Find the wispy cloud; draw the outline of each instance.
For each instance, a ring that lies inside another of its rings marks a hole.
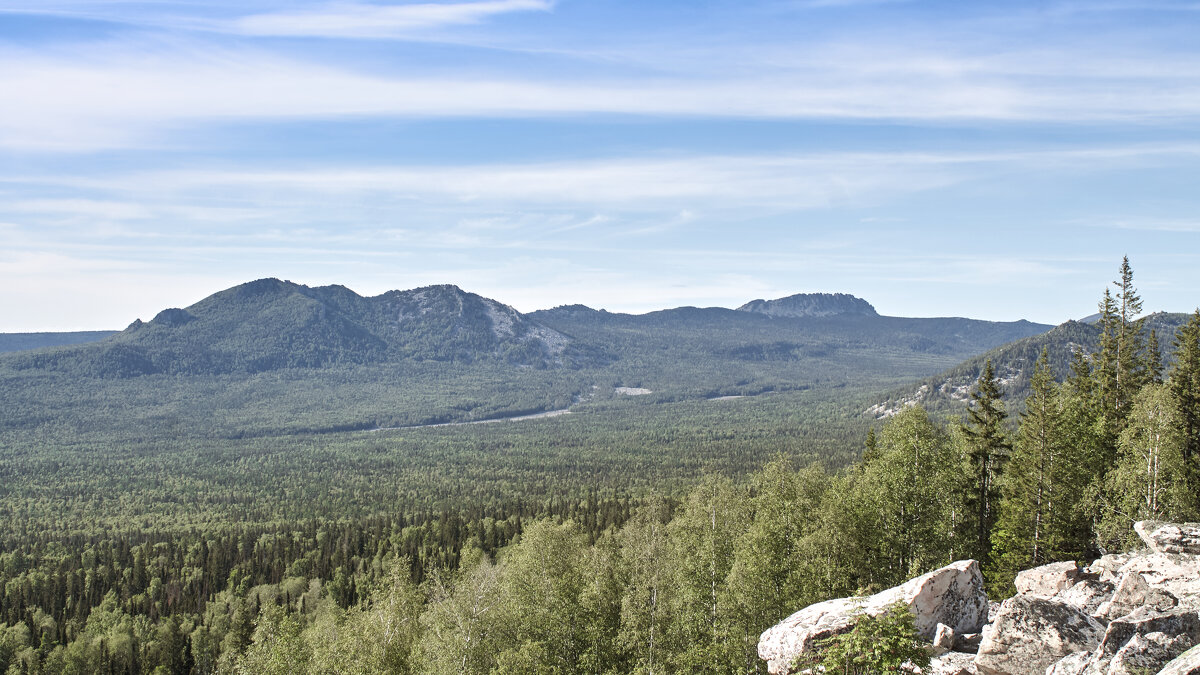
[[[346,2],[329,4],[313,9],[255,14],[239,18],[228,24],[231,30],[247,35],[355,38],[391,38],[409,36],[415,31],[436,29],[441,27],[476,23],[501,14],[530,11],[550,11],[554,4],[551,0],[485,0],[476,2],[426,3],[387,5]]]
[[[925,52],[888,46],[809,48],[759,54],[760,64],[748,72],[705,72],[701,58],[691,71],[670,75],[596,72],[582,77],[523,71],[486,72],[465,66],[432,74],[409,66],[386,73],[313,62],[256,49],[215,47],[204,43],[121,43],[52,50],[0,49],[0,91],[5,92],[5,105],[0,107],[0,148],[53,151],[82,151],[127,147],[156,147],[194,136],[183,132],[204,124],[285,119],[538,117],[592,115],[759,119],[906,120],[924,123],[996,122],[1111,123],[1143,124],[1165,120],[1194,121],[1200,117],[1200,60],[1185,55],[1165,65],[1160,57],[1114,54],[1098,65],[1070,50],[976,55]]]

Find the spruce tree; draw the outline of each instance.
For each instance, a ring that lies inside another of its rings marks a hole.
[[[991,534],[996,520],[999,497],[998,480],[1011,447],[1003,426],[1006,414],[992,364],[989,358],[971,397],[968,421],[961,429],[966,443],[966,459],[968,466],[968,479],[963,496],[967,511],[966,527],[967,552],[988,567],[990,562]]]
[[[1187,323],[1178,330],[1174,343],[1175,351],[1175,361],[1170,372],[1169,389],[1177,412],[1182,434],[1182,456],[1184,467],[1184,478],[1188,494],[1192,496],[1192,511],[1200,510],[1200,309],[1197,309]]]
[[[1001,486],[1002,497],[998,521],[992,538],[997,580],[1003,580],[1006,585],[1019,570],[1058,560],[1082,558],[1089,538],[1085,519],[1081,528],[1078,516],[1078,503],[1088,476],[1079,447],[1069,441],[1064,423],[1063,404],[1064,398],[1052,375],[1048,361],[1048,351],[1044,349],[1036,365],[1014,449]]]

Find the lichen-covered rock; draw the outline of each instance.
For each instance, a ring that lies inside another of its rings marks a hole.
[[[1118,576],[1131,572],[1138,572],[1152,588],[1164,590],[1181,599],[1192,596],[1200,596],[1200,556],[1196,555],[1164,553],[1150,553],[1133,557],[1124,564],[1118,572]]]
[[[1159,631],[1146,634],[1133,636],[1117,653],[1112,659],[1106,671],[1106,675],[1137,675],[1141,673],[1157,673],[1161,668],[1184,652],[1192,645],[1192,641],[1185,635],[1169,636]]]
[[[1045,675],[1082,675],[1086,669],[1091,658],[1091,653],[1087,651],[1076,651],[1064,657],[1050,666],[1045,671]]]
[[[1068,561],[1048,564],[1022,571],[1015,577],[1014,584],[1018,593],[1034,595],[1049,598],[1073,586],[1079,577],[1079,569],[1073,561]]]
[[[1157,521],[1139,521],[1134,524],[1134,530],[1145,543],[1154,551],[1158,553],[1175,554],[1200,554],[1200,523],[1164,523]]]
[[[1047,668],[1064,657],[1075,652],[1093,650],[1100,642],[1105,633],[1104,626],[1090,616],[1064,603],[1029,595],[1018,595],[1003,602],[995,621],[984,629],[982,643],[974,661],[978,670],[986,675],[1025,675],[1044,672]]]
[[[1151,587],[1139,572],[1131,570],[1121,574],[1110,600],[1100,605],[1095,613],[1096,617],[1109,621],[1122,617],[1142,607],[1147,607],[1156,611],[1165,611],[1174,607],[1179,603],[1176,597],[1166,590]]]
[[[1146,552],[1131,552],[1115,554],[1107,554],[1096,560],[1084,568],[1084,572],[1093,576],[1102,581],[1115,582],[1121,569],[1131,561]]]
[[[1082,579],[1071,587],[1057,594],[1054,599],[1069,605],[1089,615],[1096,616],[1100,607],[1112,597],[1115,587],[1112,582],[1093,579]]]
[[[1161,633],[1173,639],[1178,636],[1182,636],[1189,642],[1183,648],[1189,647],[1200,641],[1200,616],[1195,607],[1181,607],[1173,610],[1161,612],[1144,607],[1109,623],[1096,654],[1097,660],[1113,658],[1136,635],[1144,636],[1153,633]]]
[[[1159,671],[1158,675],[1200,675],[1200,644],[1188,650],[1167,664],[1163,669]]]
[[[940,622],[959,632],[976,632],[985,624],[988,608],[979,562],[972,560],[956,562],[883,592],[864,598],[842,598],[815,604],[800,610],[762,634],[758,646],[759,657],[767,661],[770,674],[786,673],[796,657],[810,649],[816,641],[850,630],[858,614],[880,615],[897,602],[904,603],[914,613],[917,632],[931,641]]]

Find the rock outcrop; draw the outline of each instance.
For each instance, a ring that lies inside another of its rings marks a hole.
[[[1134,527],[1148,549],[1105,556],[1080,569],[1074,562],[1054,563],[1020,573],[1014,582],[1019,594],[991,607],[983,595],[978,563],[963,560],[868,598],[843,598],[806,607],[763,634],[758,648],[772,674],[786,673],[797,656],[812,648],[817,640],[849,630],[858,611],[878,615],[891,604],[902,601],[914,612],[919,633],[930,642],[930,653],[935,655],[924,675],[1200,675],[1200,523],[1177,524],[1143,521]]]
[[[811,649],[818,640],[848,631],[859,614],[880,615],[897,602],[905,603],[916,617],[916,628],[922,636],[932,641],[941,623],[956,633],[978,632],[987,619],[988,602],[983,589],[983,580],[978,562],[969,560],[957,562],[909,581],[902,585],[865,598],[841,598],[815,604],[800,610],[762,634],[758,647],[759,657],[768,661],[768,671],[774,674],[787,673],[795,658]]]
[[[1157,553],[1169,554],[1174,553],[1195,555],[1200,554],[1200,523],[1171,524],[1154,521],[1140,521],[1134,525],[1135,531],[1139,536],[1151,549]]]
[[[1070,605],[1034,595],[1020,594],[1005,601],[995,621],[984,629],[982,642],[975,660],[976,668],[985,675],[1013,675],[1023,673],[1040,673],[1064,657],[1079,651],[1090,651],[1099,645],[1105,634],[1105,627],[1098,621]]]

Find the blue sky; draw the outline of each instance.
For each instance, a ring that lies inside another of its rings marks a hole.
[[[0,331],[118,328],[249,279],[274,276],[312,285],[340,283],[364,294],[449,282],[528,311],[573,302],[630,313],[683,305],[722,306],[809,291],[853,292],[889,315],[1029,319],[1052,323],[1087,315],[1128,254],[1148,310],[1189,311],[1200,303],[1200,1],[927,2],[888,0],[465,0],[461,2],[6,0],[0,11]]]

